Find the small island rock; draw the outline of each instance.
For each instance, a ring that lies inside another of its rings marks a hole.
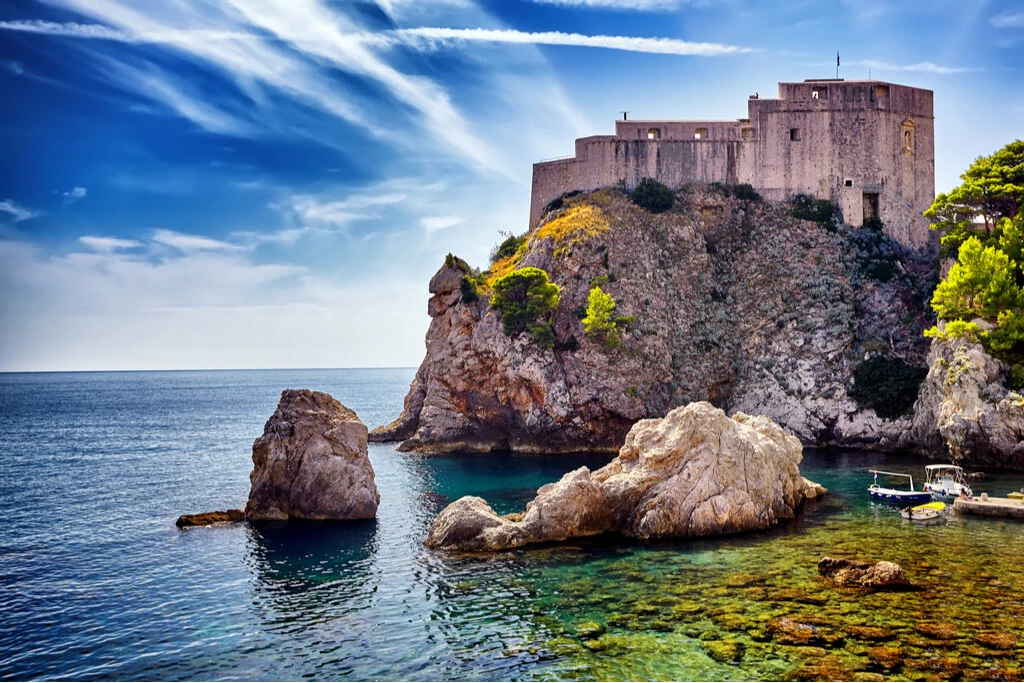
[[[374,518],[380,500],[367,450],[367,428],[354,412],[326,393],[307,390],[284,390],[275,412],[266,423],[263,435],[254,442],[252,456],[254,467],[250,476],[251,488],[245,514],[250,521],[281,520],[292,518],[341,520]]]
[[[632,427],[617,458],[592,474],[585,466],[568,473],[557,482],[543,486],[518,521],[498,516],[481,498],[465,497],[446,507],[432,525],[425,543],[429,547],[462,550],[493,550],[613,532],[636,538],[699,537],[766,529],[795,514],[795,510],[807,497],[820,495],[824,490],[802,478],[798,468],[803,455],[799,441],[769,419],[738,413],[731,418],[707,402],[697,402],[671,411],[665,418],[641,420]]]
[[[818,562],[818,570],[820,574],[828,579],[837,586],[848,586],[875,589],[908,589],[914,587],[905,575],[900,565],[885,561],[874,563],[837,558],[825,557]]]
[[[195,514],[186,514],[179,517],[176,522],[177,527],[182,528],[196,526],[202,526],[225,523],[235,523],[244,521],[245,517],[245,513],[239,509],[231,509],[224,511],[217,511]]]

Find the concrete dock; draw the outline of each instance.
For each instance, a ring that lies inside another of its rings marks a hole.
[[[1024,520],[1024,501],[1015,499],[992,497],[985,498],[977,497],[969,499],[959,498],[955,500],[953,507],[954,511],[960,514],[1010,518]]]

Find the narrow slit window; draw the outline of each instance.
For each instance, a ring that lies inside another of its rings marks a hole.
[[[698,128],[695,130],[694,139],[698,140],[703,139],[707,139],[708,133],[707,128]]]
[[[789,136],[791,141],[797,141],[801,140],[800,129],[798,128],[791,128],[789,132]]]

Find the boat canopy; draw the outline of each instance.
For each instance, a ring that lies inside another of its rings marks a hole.
[[[879,474],[883,475],[899,477],[907,477],[910,481],[910,491],[914,491],[912,475],[903,473],[899,473],[876,470],[868,470],[876,475],[876,479]]]
[[[958,471],[963,471],[962,467],[954,465],[943,464],[941,465],[929,465],[925,466],[926,471],[931,471],[942,470],[946,469]]]

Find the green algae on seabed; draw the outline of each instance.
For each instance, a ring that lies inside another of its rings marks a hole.
[[[1014,523],[952,517],[942,525],[922,526],[902,520],[897,511],[867,503],[858,479],[846,491],[809,506],[795,521],[765,534],[706,541],[648,544],[610,543],[520,551],[512,556],[530,575],[534,627],[540,640],[538,661],[523,675],[530,678],[600,680],[950,680],[1021,680],[1024,646],[1024,527]],[[869,592],[828,586],[817,574],[816,563],[824,555],[898,562],[920,590],[907,592]]]

